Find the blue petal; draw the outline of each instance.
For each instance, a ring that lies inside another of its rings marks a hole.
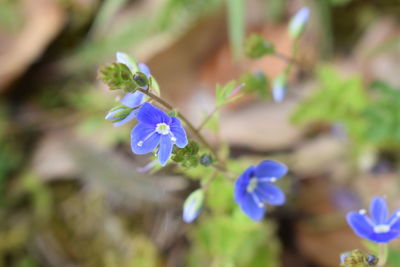
[[[398,223],[400,219],[400,209],[397,209],[390,217],[386,222],[386,224],[390,224],[393,225]],[[400,223],[399,226],[400,228]]]
[[[181,125],[181,123],[179,119],[175,117],[172,117],[171,120],[170,129],[176,139],[176,140],[175,144],[180,148],[184,148],[188,143],[188,141],[185,130],[184,129]]]
[[[113,123],[114,126],[117,127],[122,125],[128,122],[134,118],[135,118],[136,114],[137,114],[137,110],[134,110],[124,119]]]
[[[132,59],[126,54],[122,52],[118,52],[117,51],[116,56],[117,63],[120,63],[126,65],[130,70],[133,73],[137,71],[137,68],[134,63],[133,59]]]
[[[380,197],[374,197],[370,205],[370,213],[372,218],[376,225],[377,224],[382,224],[386,223],[387,218],[388,214],[388,211],[386,203],[384,199]]]
[[[255,202],[250,194],[246,194],[242,200],[240,204],[240,206],[244,213],[253,220],[256,221],[260,221],[264,217],[266,210],[266,208],[264,207],[259,207]]]
[[[137,116],[137,120],[140,122],[148,124],[155,126],[159,123],[165,123],[169,125],[171,121],[171,119],[166,113],[152,105],[146,102],[143,105],[139,110]]]
[[[145,154],[150,152],[154,150],[157,146],[160,141],[160,136],[159,134],[155,132],[155,127],[147,124],[139,123],[132,129],[131,136],[131,145],[132,151],[136,154]],[[144,143],[140,146],[138,146],[138,144],[141,140]]]
[[[369,237],[365,237],[369,240],[378,243],[387,243],[394,239],[398,238],[400,233],[391,231],[387,233],[372,233]]]
[[[124,105],[129,107],[132,108],[136,107],[140,105],[144,102],[146,95],[138,91],[133,93],[128,93],[121,99],[121,103]]]
[[[363,238],[370,239],[370,237],[374,234],[373,230],[373,226],[369,223],[367,218],[366,215],[359,214],[358,212],[349,212],[346,218],[348,223],[353,230],[356,234]]]
[[[145,64],[144,63],[140,63],[138,64],[139,68],[139,71],[145,74],[148,79],[150,76],[150,71],[149,67]]]
[[[252,176],[253,176],[254,172],[254,166],[250,166],[243,172],[235,182],[235,191],[234,198],[237,203],[240,204],[247,193],[247,187]]]
[[[167,162],[171,155],[173,146],[171,139],[169,135],[161,135],[160,144],[158,154],[159,161],[162,166],[165,166]]]
[[[285,201],[285,196],[282,190],[276,186],[270,183],[259,183],[257,186],[256,190],[254,191],[263,203],[264,202],[265,202],[272,205],[282,205]]]
[[[273,177],[278,179],[285,175],[288,171],[288,167],[283,164],[275,161],[267,160],[268,161],[263,161],[259,163],[255,170],[255,176],[259,178],[271,178]]]

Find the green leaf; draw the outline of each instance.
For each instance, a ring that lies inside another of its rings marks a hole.
[[[249,72],[242,75],[240,80],[241,80],[244,85],[242,91],[247,92],[257,92],[260,97],[265,99],[268,96],[267,91],[269,84],[268,78],[265,76],[264,72],[258,71],[257,71],[253,73]]]
[[[257,59],[263,57],[263,56],[268,54],[272,54],[275,52],[275,48],[273,44],[267,41],[261,36],[258,34],[251,34],[246,40],[244,45],[245,49],[245,55],[250,58],[253,59]]]

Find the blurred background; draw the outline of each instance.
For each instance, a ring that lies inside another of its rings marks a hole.
[[[246,266],[291,267],[338,266],[340,252],[367,246],[350,229],[344,220],[346,212],[365,207],[373,195],[387,195],[392,210],[400,207],[399,165],[400,161],[400,4],[398,0],[49,0],[0,0],[0,266],[34,267],[39,266],[209,266],[217,267]],[[137,171],[149,162],[149,158],[132,154],[129,143],[130,124],[116,129],[104,118],[108,110],[118,102],[115,94],[95,79],[99,66],[114,62],[116,51],[123,51],[148,64],[161,87],[162,95],[197,124],[214,108],[214,85],[246,79],[246,72],[265,73],[265,79],[247,90],[247,96],[222,110],[219,138],[208,136],[214,144],[225,142],[229,148],[230,157],[244,164],[237,169],[239,174],[248,163],[254,164],[265,158],[284,161],[291,169],[283,185],[288,197],[285,206],[271,209],[263,223],[254,223],[237,212],[232,195],[232,185],[218,179],[209,190],[206,207],[198,221],[190,225],[182,223],[181,209],[184,198],[199,185],[197,173],[185,178],[171,166],[151,175]],[[285,100],[279,104],[272,102],[269,82],[285,68],[286,62],[274,56],[266,56],[258,60],[248,60],[243,55],[243,42],[250,33],[259,33],[272,43],[280,53],[290,56],[292,43],[287,33],[287,23],[291,16],[303,6],[309,6],[311,13],[307,28],[300,40],[297,59],[302,67],[293,70]],[[400,266],[400,243],[393,241],[390,256],[390,266]]]

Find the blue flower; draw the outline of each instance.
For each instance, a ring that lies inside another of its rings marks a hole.
[[[281,163],[268,160],[267,161],[263,161],[256,166],[251,166],[247,169],[242,174],[235,182],[235,200],[245,214],[255,221],[259,221],[264,217],[266,210],[266,203],[272,205],[282,205],[285,201],[285,196],[281,189],[272,184],[277,180],[287,174],[288,168]]]
[[[306,25],[308,21],[310,13],[310,11],[308,7],[304,7],[298,11],[292,18],[289,23],[289,27],[288,32],[289,30],[289,36],[293,38],[293,39],[297,39],[304,31]]]
[[[367,210],[363,209],[358,212],[351,212],[347,214],[347,221],[353,230],[357,235],[361,237],[377,243],[387,243],[396,238],[400,236],[400,209],[396,210],[392,215],[388,217],[388,209],[386,203],[384,199],[380,197],[374,197],[371,202],[369,212],[370,210],[371,217],[366,215],[366,211]]]
[[[138,112],[136,118],[139,123],[132,129],[131,136],[131,147],[133,152],[137,154],[146,154],[151,152],[158,147],[158,151],[157,153],[159,161],[162,166],[165,166],[172,153],[173,145],[175,145],[180,148],[184,148],[188,143],[186,133],[179,119],[175,117],[171,117],[161,110],[148,103],[144,103]]]
[[[128,93],[122,98],[120,102],[121,102],[123,106],[117,109],[113,109],[106,115],[105,119],[113,121],[113,126],[120,126],[131,120],[136,117],[138,111],[137,107],[138,107],[146,101],[147,97],[144,93],[137,91],[133,93]],[[139,71],[145,74],[148,79],[150,78],[150,70],[146,64],[140,63],[136,66],[136,62],[123,52],[117,52],[116,57],[118,63],[124,64],[130,69],[132,73]],[[115,114],[122,114],[121,110],[122,111],[128,108],[132,109],[130,113],[124,114],[124,117],[115,117]],[[148,86],[145,88],[146,90]]]

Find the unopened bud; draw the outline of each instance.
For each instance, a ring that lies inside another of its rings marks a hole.
[[[287,83],[285,75],[281,74],[274,79],[272,87],[272,92],[273,100],[277,103],[278,103],[282,102],[285,96],[287,88]]]
[[[203,154],[200,158],[200,163],[205,166],[210,166],[208,165],[212,164],[213,160],[211,156],[208,154]]]
[[[197,189],[190,194],[185,201],[183,207],[183,221],[187,223],[191,223],[192,222],[197,218],[201,211],[203,206],[204,198],[204,191],[201,189]]]
[[[298,11],[292,18],[289,23],[289,25],[288,29],[289,35],[292,39],[296,39],[300,37],[304,31],[305,28],[309,18],[310,12],[309,8],[305,7],[304,7]]]
[[[123,120],[132,112],[132,108],[122,105],[115,107],[109,111],[105,118],[107,120],[114,121],[112,122],[117,122]]]

